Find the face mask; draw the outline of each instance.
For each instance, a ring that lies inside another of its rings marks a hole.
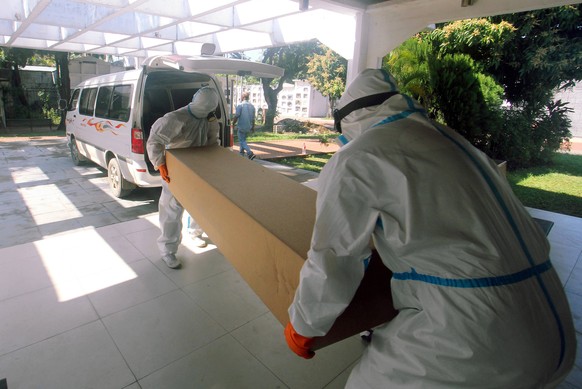
[[[399,93],[399,92],[394,91],[392,92],[388,92],[365,96],[361,98],[354,100],[339,110],[335,109],[333,113],[334,121],[334,127],[337,132],[342,133],[341,124],[341,120],[347,116],[352,112],[359,109],[372,106],[380,105],[389,98]]]

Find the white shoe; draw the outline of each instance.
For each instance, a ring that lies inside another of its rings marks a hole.
[[[201,248],[203,248],[207,246],[207,242],[204,240],[199,237],[201,236],[192,236],[193,243],[196,247]]]
[[[175,269],[180,267],[181,265],[181,261],[173,254],[167,254],[162,257],[162,259],[166,264],[169,268]]]

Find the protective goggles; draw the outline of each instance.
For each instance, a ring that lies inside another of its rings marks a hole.
[[[341,124],[341,120],[347,116],[352,112],[359,109],[372,106],[380,105],[389,98],[399,93],[400,92],[394,91],[392,92],[386,92],[362,97],[351,102],[339,110],[335,109],[333,113],[334,123],[334,127],[337,132],[342,133]]]

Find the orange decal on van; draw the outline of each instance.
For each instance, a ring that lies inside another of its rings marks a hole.
[[[110,131],[110,132],[115,135],[119,135],[118,134],[114,129],[118,129],[125,126],[125,124],[121,123],[114,126],[110,121],[106,120],[105,120],[94,122],[92,118],[87,121],[87,124],[95,128],[96,131],[101,132]]]

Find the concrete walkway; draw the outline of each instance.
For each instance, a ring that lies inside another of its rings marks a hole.
[[[298,358],[288,350],[283,337],[283,328],[211,241],[205,249],[196,248],[190,239],[184,238],[179,253],[185,265],[178,271],[167,268],[160,259],[156,243],[159,232],[156,202],[160,191],[149,190],[135,191],[132,198],[120,200],[110,196],[104,171],[92,165],[73,166],[63,136],[44,140],[21,138],[11,144],[0,142],[0,293],[0,382],[6,377],[8,388],[80,388],[85,387],[119,389],[244,388],[274,388],[339,389],[344,387],[350,372],[365,346],[356,336],[320,350],[312,361]],[[578,336],[578,350],[582,349],[582,248],[582,219],[530,208],[531,215],[555,223],[549,234],[553,261],[571,304]],[[302,183],[316,178],[317,174],[258,159],[259,163]],[[582,358],[579,353],[575,369],[557,389],[582,389]],[[279,149],[297,153],[304,146],[300,144],[250,146],[270,157]]]
[[[309,155],[327,153],[335,153],[340,147],[333,141],[329,143],[325,144],[316,139],[298,139],[296,140],[287,140],[263,142],[249,142],[249,146],[258,158],[263,160],[268,159],[273,159],[305,155]],[[239,144],[236,142],[232,149],[235,151],[239,151]]]

